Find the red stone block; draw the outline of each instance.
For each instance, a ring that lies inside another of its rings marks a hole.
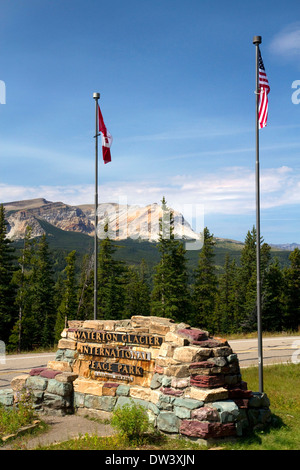
[[[234,423],[227,423],[207,422],[203,422],[195,420],[182,420],[180,428],[180,433],[187,436],[200,438],[204,439],[213,438],[225,437],[232,436],[236,436],[236,429]]]
[[[248,409],[249,403],[249,399],[235,399],[233,400],[240,409]]]
[[[229,389],[228,392],[228,398],[233,399],[237,398],[248,399],[252,397],[252,391],[248,390],[243,390],[239,388],[235,388],[233,389]]]
[[[208,407],[202,407],[191,411],[191,417],[192,419],[196,419],[200,421],[219,422],[220,420],[220,416],[216,408]]]
[[[164,394],[166,395],[177,396],[181,396],[183,393],[184,392],[180,390],[176,390],[169,387],[163,387],[159,390]]]
[[[201,376],[199,375],[191,376],[190,383],[193,386],[203,388],[209,388],[220,387],[224,385],[225,381],[224,377],[221,373],[220,375],[205,375]]]
[[[61,371],[57,371],[50,369],[46,369],[40,373],[40,376],[45,378],[52,379],[56,377],[56,375],[61,374]]]
[[[109,388],[116,388],[120,385],[117,383],[111,383],[107,382],[106,384],[105,382],[103,386]]]
[[[202,361],[200,362],[191,363],[189,366],[189,369],[208,368],[211,368],[215,366],[215,364],[211,362],[206,361]]]
[[[198,329],[179,329],[178,331],[177,329],[177,334],[184,337],[190,341],[192,342],[197,341],[199,341],[207,339],[207,335],[206,332]]]
[[[29,371],[30,376],[35,376],[40,375],[41,372],[46,370],[48,368],[42,367],[38,368],[31,369],[30,373]]]

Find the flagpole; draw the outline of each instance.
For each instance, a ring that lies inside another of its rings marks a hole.
[[[95,100],[95,134],[94,139],[95,137],[95,220],[94,248],[94,320],[98,319],[97,318],[97,301],[98,293],[97,289],[98,269],[98,242],[97,237],[98,215],[98,134],[99,136],[98,129],[98,101],[100,97],[100,93],[93,93],[93,97]]]
[[[256,100],[256,123],[255,121],[256,129],[256,249],[257,281],[257,321],[258,343],[258,356],[259,378],[259,391],[263,393],[263,358],[262,335],[261,308],[261,284],[260,261],[260,178],[259,155],[259,123],[258,119],[259,99],[259,65],[258,61],[259,53],[259,44],[261,44],[262,40],[261,36],[254,36],[253,43],[256,47],[256,90],[255,94]]]

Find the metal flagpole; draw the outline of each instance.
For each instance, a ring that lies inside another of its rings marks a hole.
[[[97,237],[98,215],[98,137],[99,133],[98,128],[98,101],[100,97],[100,93],[93,93],[93,97],[95,100],[95,160],[95,224],[94,247],[94,320],[98,319],[97,318],[97,300],[98,294],[97,290],[98,266],[98,242]]]
[[[260,179],[259,156],[259,123],[258,119],[259,99],[259,65],[258,61],[259,53],[259,44],[261,44],[262,40],[261,36],[255,36],[253,39],[253,43],[256,47],[256,90],[255,94],[256,100],[256,167],[256,249],[257,281],[257,320],[258,342],[258,356],[259,378],[259,391],[263,393],[263,350],[262,343],[261,310],[261,285],[260,262]]]

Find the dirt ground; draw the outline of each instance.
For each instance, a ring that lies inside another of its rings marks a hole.
[[[109,424],[103,424],[78,415],[68,415],[64,416],[43,416],[42,420],[50,426],[47,431],[37,436],[23,436],[18,438],[18,443],[21,439],[21,448],[25,450],[32,450],[40,446],[43,446],[59,442],[65,441],[71,438],[74,438],[80,435],[91,434],[96,434],[100,436],[108,436],[112,435],[114,431]],[[16,448],[14,442],[11,442],[4,446],[0,447],[0,450],[12,450]]]

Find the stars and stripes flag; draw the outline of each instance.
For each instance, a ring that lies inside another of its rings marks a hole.
[[[99,132],[101,132],[102,136],[102,148],[103,160],[105,164],[109,162],[111,162],[111,157],[110,148],[112,144],[113,139],[111,135],[108,131],[104,123],[103,117],[100,108],[99,104],[98,106],[98,116]]]
[[[260,49],[258,49],[258,57],[259,79],[259,98],[258,119],[259,127],[260,129],[265,127],[267,123],[268,113],[268,95],[270,88],[263,61],[261,56]]]

